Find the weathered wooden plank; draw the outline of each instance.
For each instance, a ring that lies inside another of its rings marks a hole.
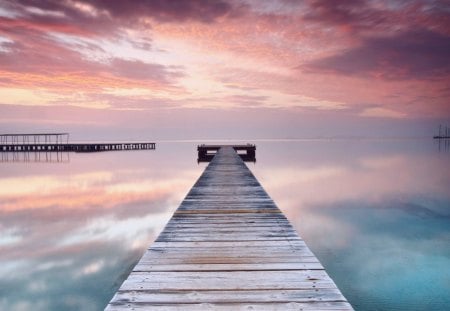
[[[217,248],[150,248],[142,258],[182,258],[216,258],[255,258],[259,259],[264,258],[283,258],[287,256],[296,258],[297,257],[305,257],[309,256],[314,257],[311,251],[306,247],[299,248],[297,249],[285,247],[279,248],[269,248],[257,247],[259,248],[248,247],[248,249],[243,250],[239,248],[228,247],[223,249]]]
[[[235,241],[240,241],[257,240],[261,237],[269,235],[275,238],[279,236],[285,238],[289,237],[288,241],[289,240],[294,242],[298,241],[294,231],[288,229],[275,231],[276,230],[268,229],[266,231],[259,229],[253,231],[249,230],[240,230],[234,231],[231,229],[226,228],[215,230],[217,229],[206,227],[204,231],[207,232],[211,232],[210,234],[201,232],[203,230],[193,229],[180,229],[179,231],[175,229],[171,229],[164,233],[164,237],[173,237],[174,241],[179,236],[189,237],[191,236],[202,237],[216,238],[220,237],[221,239],[226,238],[236,238]],[[204,242],[209,239],[205,238]]]
[[[183,287],[187,286],[180,280],[185,280],[197,284],[197,288],[212,289],[207,282],[216,283],[219,278],[221,284],[212,284],[212,286],[220,285],[223,290],[227,286],[232,286],[228,289],[238,289],[258,287],[264,287],[268,284],[277,283],[277,287],[289,283],[293,284],[307,282],[332,282],[324,270],[300,270],[296,271],[265,271],[263,274],[256,271],[233,271],[227,272],[215,271],[193,272],[159,272],[151,271],[131,273],[128,279],[129,283],[145,283],[144,281],[152,278],[158,280],[158,283],[177,283],[177,286]]]
[[[318,262],[316,256],[300,256],[266,257],[262,258],[252,257],[224,257],[226,258],[215,257],[211,255],[206,257],[190,257],[170,258],[160,257],[158,258],[154,257],[150,257],[139,262],[138,264],[147,264],[151,265],[158,264],[258,264],[283,263],[293,263],[301,261],[302,262]]]
[[[323,267],[243,162],[231,148],[222,148],[191,189],[182,203],[157,239],[149,248],[108,305],[106,310],[317,310],[353,310],[326,272]]]
[[[222,251],[213,252],[215,251],[202,253],[194,251],[188,252],[181,252],[177,254],[170,252],[160,251],[156,249],[149,250],[143,255],[142,260],[151,260],[149,259],[157,260],[161,258],[186,260],[197,259],[210,259],[216,261],[222,261],[229,260],[230,262],[234,259],[239,260],[254,260],[259,262],[263,260],[275,260],[279,257],[279,262],[283,262],[295,260],[305,259],[306,260],[310,257],[315,257],[308,248],[302,251],[292,252],[275,252],[271,253],[253,252],[254,253],[243,251],[240,254],[236,251],[227,253]]]
[[[307,245],[303,240],[297,239],[299,240],[285,240],[272,242],[268,241],[255,241],[251,242],[247,241],[218,242],[198,241],[196,242],[192,241],[178,242],[174,241],[168,242],[159,242],[157,241],[152,244],[150,248],[168,248],[175,247],[173,248],[182,247],[211,247],[215,248],[230,247],[238,247],[242,248],[253,247],[280,247],[284,246],[297,247],[302,247]]]
[[[286,231],[295,233],[295,231],[292,227],[282,224],[279,226],[275,225],[277,224],[258,225],[242,223],[242,224],[201,224],[191,224],[186,223],[182,224],[175,225],[171,224],[166,226],[164,230],[170,232],[182,232],[189,233],[206,232],[210,232],[213,234],[223,234],[227,232],[239,232],[241,233],[264,232],[265,230],[275,232],[281,232]]]
[[[185,242],[184,245],[180,241],[179,246],[170,245],[166,247],[160,245],[164,245],[171,244],[171,242],[164,243],[162,242],[154,242],[158,245],[152,245],[149,249],[150,253],[152,251],[163,252],[169,254],[174,252],[179,253],[194,252],[198,253],[207,252],[230,254],[236,253],[236,254],[254,254],[263,255],[268,252],[298,253],[303,252],[307,252],[310,254],[309,248],[305,245],[300,243],[286,244],[281,245],[273,244],[269,246],[265,245],[253,245],[250,243],[246,243],[246,248],[242,250],[242,246],[226,245],[226,241],[219,246],[202,246],[198,245],[189,247],[189,242]]]
[[[162,264],[149,263],[142,261],[135,266],[133,270],[137,272],[154,271],[273,271],[282,270],[286,271],[295,270],[323,270],[323,266],[317,261],[315,257],[311,257],[298,263],[298,259],[292,262],[269,262],[265,261],[262,263],[253,262],[249,263],[231,263],[227,261],[226,263],[213,263],[209,262],[205,264],[191,264],[184,262],[177,264],[169,264],[166,262],[160,263]]]
[[[147,251],[148,256],[152,258],[156,258],[160,256],[167,258],[183,258],[188,256],[209,257],[220,257],[224,258],[239,257],[244,257],[267,258],[288,256],[295,257],[314,256],[309,249],[306,248],[297,250],[270,249],[260,250],[242,250],[229,248],[229,250],[199,249],[173,248],[173,250],[153,248]]]
[[[156,291],[146,290],[138,291],[123,291],[119,292],[116,299],[124,302],[143,303],[148,302],[169,304],[174,303],[185,303],[183,304],[204,302],[205,303],[240,303],[244,302],[249,303],[255,303],[305,302],[328,302],[345,301],[345,299],[337,288],[326,288],[326,289],[280,290],[234,290],[230,291],[216,290],[195,291],[191,290],[184,291],[180,290],[174,291]]]
[[[231,241],[263,241],[268,240],[273,241],[284,240],[295,237],[292,235],[281,235],[262,234],[259,236],[251,237],[247,237],[237,234],[225,236],[213,236],[205,234],[201,235],[183,236],[177,236],[165,234],[161,234],[157,239],[157,241],[178,241],[176,242],[185,241],[208,241],[212,242]]]
[[[221,304],[217,303],[212,303],[172,304],[142,303],[118,302],[114,302],[106,308],[111,311],[126,310],[153,310],[176,311],[207,310],[224,311],[229,310],[246,311],[250,310],[267,311],[317,311],[354,310],[349,303],[341,301],[335,302],[309,302],[301,303],[297,302],[279,303],[247,303],[243,302],[233,303],[225,303]]]

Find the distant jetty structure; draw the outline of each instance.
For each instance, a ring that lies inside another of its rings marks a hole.
[[[439,135],[433,136],[434,139],[450,139],[450,128],[446,126],[443,128],[441,124],[439,127]]]
[[[152,142],[112,142],[78,143],[69,143],[69,133],[26,133],[24,134],[0,134],[0,152],[7,152],[11,153],[24,152],[92,152],[111,151],[134,150],[154,150],[156,147],[156,143]]]
[[[211,161],[191,189],[155,242],[147,250],[106,307],[106,311],[139,310],[281,310],[341,310],[354,310],[320,263],[246,165],[243,160],[254,160],[255,145],[220,146],[200,145],[198,149],[199,161]]]
[[[256,162],[256,146],[253,144],[247,144],[243,145],[233,145],[231,146],[241,158],[244,162]],[[221,149],[222,145],[208,145],[202,144],[197,147],[198,155],[198,160],[197,158],[198,163],[203,162],[210,162],[214,157],[217,152]]]

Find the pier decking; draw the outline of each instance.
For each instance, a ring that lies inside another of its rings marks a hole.
[[[118,310],[353,310],[317,259],[299,236],[232,147],[227,146],[220,149],[188,194],[155,242],[149,248],[107,306],[107,311]]]

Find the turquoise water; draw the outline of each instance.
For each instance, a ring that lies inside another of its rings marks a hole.
[[[448,310],[450,298],[450,152],[438,147],[434,141],[422,139],[394,140],[329,140],[257,141],[257,164],[248,164],[263,186],[290,220],[356,310]],[[0,163],[0,310],[102,310],[147,247],[158,234],[205,167],[196,163],[196,142],[160,142],[156,151],[110,152],[90,154],[68,154],[68,161],[56,163]]]

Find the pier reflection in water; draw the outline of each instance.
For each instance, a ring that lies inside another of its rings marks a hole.
[[[439,152],[434,140],[336,140],[256,141],[258,149],[258,163],[249,167],[288,218],[356,310],[447,310],[449,303],[448,288],[450,257],[448,242],[450,235],[450,181],[449,152]],[[197,165],[197,144],[215,144],[220,142],[193,142],[158,143],[158,151],[113,152],[81,154],[71,154],[69,163],[62,165],[50,163],[0,163],[0,310],[102,310],[146,249],[162,229],[207,164]]]
[[[441,139],[435,139],[435,144],[436,144],[439,151],[447,152],[450,151],[450,138],[445,138]]]
[[[70,157],[69,152],[0,152],[0,162],[32,162],[37,163],[41,162],[54,163],[67,163],[70,161]]]

